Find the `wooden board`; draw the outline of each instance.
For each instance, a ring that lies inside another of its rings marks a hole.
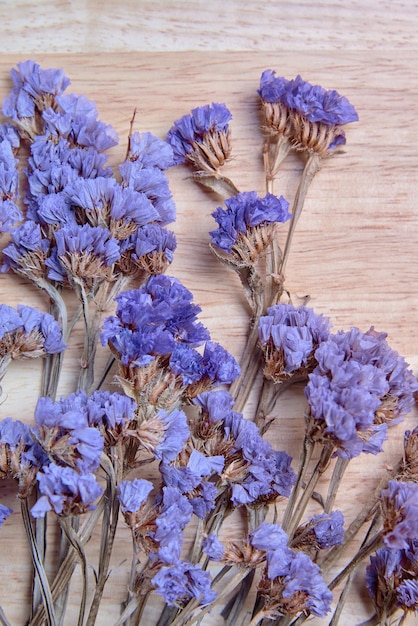
[[[294,240],[287,273],[287,286],[295,296],[310,295],[313,308],[330,316],[335,329],[356,326],[366,331],[373,324],[378,331],[388,332],[390,345],[404,355],[416,372],[418,368],[417,159],[418,131],[418,90],[410,53],[399,48],[388,53],[384,50],[350,50],[330,55],[327,51],[235,52],[214,52],[108,53],[36,55],[35,60],[45,67],[62,67],[73,82],[69,90],[84,94],[96,102],[102,120],[116,127],[122,142],[109,155],[115,167],[124,157],[131,113],[137,108],[136,129],[163,137],[174,120],[196,106],[209,102],[226,102],[232,113],[233,159],[226,170],[240,190],[265,191],[261,157],[257,88],[261,71],[270,67],[289,78],[301,73],[305,79],[346,95],[358,110],[360,121],[347,127],[347,143],[343,154],[336,155],[323,166],[313,183]],[[247,330],[248,312],[236,277],[220,266],[208,250],[208,231],[216,226],[210,214],[221,202],[193,184],[186,168],[176,167],[168,173],[179,216],[174,227],[179,243],[170,273],[183,280],[203,309],[200,319],[209,327],[213,339],[224,345],[239,359]],[[27,614],[27,597],[30,571],[23,529],[17,513],[0,529],[0,603],[12,625],[23,624]],[[399,457],[404,429],[416,425],[416,412],[392,431],[383,456],[356,459],[348,472],[345,487],[336,504],[350,521],[385,467],[390,465]],[[31,423],[40,380],[39,363],[14,364],[4,379],[0,418],[11,416]],[[98,623],[106,626],[115,623],[124,594],[130,551],[130,534],[122,528]],[[297,458],[303,427],[303,397],[284,399],[276,427],[271,429],[270,440]],[[16,275],[0,274],[0,301],[7,304],[28,303],[46,310],[47,304],[42,295]],[[292,200],[302,164],[295,155],[283,164],[274,191]],[[364,581],[359,573],[349,603],[351,616],[339,622],[345,626],[362,621],[367,615]],[[61,395],[72,391],[77,379],[81,340],[80,333],[67,358],[65,378],[60,388]],[[4,97],[10,88],[8,69],[27,56],[0,55],[0,98]],[[0,502],[18,509],[11,484],[0,482]],[[78,581],[71,590],[70,615],[80,587]],[[207,618],[204,624],[221,624],[215,614]]]

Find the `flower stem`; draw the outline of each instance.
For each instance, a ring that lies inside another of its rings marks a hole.
[[[295,197],[292,210],[292,216],[288,232],[284,251],[279,270],[280,273],[284,274],[286,264],[289,256],[291,244],[296,226],[302,212],[307,192],[312,181],[317,172],[319,171],[321,163],[321,158],[318,154],[314,153],[309,156],[309,157],[305,165],[299,185]]]
[[[324,506],[324,513],[330,513],[334,504],[338,489],[345,472],[351,459],[349,458],[338,457],[334,467],[331,479],[329,484],[328,491],[326,499]]]
[[[330,590],[334,589],[337,586],[350,574],[353,572],[360,562],[378,549],[382,544],[382,530],[371,539],[363,546],[360,549],[350,562],[347,565],[331,582],[328,586]]]
[[[80,604],[78,622],[78,626],[83,626],[85,611],[86,607],[88,587],[87,568],[87,562],[81,539],[71,525],[71,518],[67,517],[60,517],[60,523],[62,528],[66,535],[69,542],[77,554],[79,558],[82,570],[83,588]]]
[[[303,445],[301,452],[297,480],[294,486],[291,494],[289,498],[282,523],[283,530],[287,531],[291,523],[293,514],[294,508],[298,499],[299,498],[305,475],[314,450],[315,445],[312,439],[305,434]]]
[[[329,442],[326,442],[323,447],[320,458],[300,499],[293,511],[286,525],[283,529],[288,533],[290,541],[291,540],[298,526],[316,486],[319,479],[326,470],[334,450],[333,444]]]
[[[44,568],[42,560],[39,554],[38,547],[32,526],[30,516],[28,502],[27,498],[21,498],[21,508],[24,525],[27,536],[30,546],[33,563],[39,580],[40,588],[46,615],[46,624],[49,626],[57,626],[56,618],[54,610],[52,594]]]

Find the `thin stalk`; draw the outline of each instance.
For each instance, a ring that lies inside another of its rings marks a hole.
[[[21,508],[22,516],[26,533],[29,543],[34,567],[38,577],[41,593],[46,614],[46,624],[49,626],[56,626],[57,623],[54,610],[52,594],[44,568],[43,563],[38,551],[38,548],[30,517],[28,502],[27,498],[21,498]]]
[[[360,549],[350,562],[347,565],[331,582],[328,586],[330,590],[334,589],[337,586],[349,575],[353,572],[360,562],[378,549],[382,544],[382,532],[379,532],[363,546]]]
[[[119,502],[116,491],[117,481],[112,465],[109,459],[103,453],[101,461],[107,473],[107,485],[105,499],[106,504],[102,522],[102,535],[100,547],[99,564],[97,575],[95,591],[86,624],[86,626],[93,626],[96,620],[105,585],[108,578],[110,562],[118,522],[119,510]]]
[[[263,157],[266,180],[266,189],[267,193],[273,193],[274,181],[281,164],[293,146],[285,135],[279,135],[278,137],[274,135],[274,139],[270,136],[266,138],[263,147]]]
[[[331,443],[326,442],[323,447],[320,458],[301,497],[289,519],[288,525],[285,529],[291,539],[298,526],[316,486],[320,478],[326,470],[335,447]]]
[[[337,493],[339,486],[351,459],[347,458],[338,457],[334,467],[331,479],[329,484],[328,491],[324,507],[324,513],[330,513],[334,504]]]
[[[322,572],[327,572],[340,557],[355,537],[365,522],[371,518],[378,505],[382,490],[387,487],[388,482],[399,474],[403,462],[401,459],[390,473],[382,477],[374,491],[366,503],[353,521],[345,531],[344,536],[344,541],[339,545],[333,547],[325,557],[323,561],[319,562]]]
[[[62,528],[66,535],[69,542],[77,554],[79,558],[82,570],[83,588],[80,604],[78,622],[78,626],[83,626],[85,611],[86,607],[88,587],[87,568],[87,562],[82,542],[77,534],[71,524],[71,518],[67,517],[60,517],[60,523]]]
[[[59,569],[51,585],[51,593],[54,602],[58,597],[67,587],[76,566],[76,551],[70,550],[60,565]],[[103,509],[104,498],[103,495],[97,507],[89,516],[83,525],[79,534],[80,543],[84,544],[88,542],[96,527]],[[35,615],[30,621],[28,626],[44,626],[45,622],[45,608],[40,606]]]
[[[292,520],[294,508],[298,499],[299,499],[301,490],[308,466],[312,457],[315,445],[311,438],[305,434],[299,462],[299,468],[296,482],[289,498],[282,523],[282,527],[287,533]]]
[[[352,576],[353,575],[349,574],[345,583],[342,593],[341,593],[335,610],[334,611],[332,618],[329,623],[329,626],[337,626],[343,610],[349,592],[351,587],[352,581]]]
[[[321,158],[317,153],[313,153],[309,157],[305,165],[302,175],[295,197],[292,209],[292,215],[286,241],[283,255],[280,266],[279,272],[284,274],[286,265],[289,255],[292,241],[296,226],[302,212],[306,196],[310,185],[314,177],[319,170],[321,165]]]

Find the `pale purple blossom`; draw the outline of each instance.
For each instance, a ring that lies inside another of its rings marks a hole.
[[[125,513],[129,512],[132,513],[136,513],[145,503],[149,495],[153,488],[153,485],[150,481],[142,479],[135,479],[131,481],[127,480],[121,482],[118,487],[118,496],[120,503],[122,512]]]
[[[174,410],[168,413],[162,410],[157,414],[156,418],[160,423],[162,436],[159,444],[155,447],[154,454],[156,459],[169,462],[174,460],[183,448],[190,435],[186,414],[180,410]]]
[[[383,513],[384,534],[383,538],[385,545],[391,548],[397,548],[408,549],[410,542],[415,539],[418,534],[418,484],[413,482],[407,482],[393,480],[389,481],[387,489],[383,490],[381,494],[381,502]]]
[[[344,538],[344,518],[342,512],[337,510],[328,514],[326,513],[315,515],[309,522],[309,527],[312,527],[316,546],[320,549],[326,549],[335,545],[341,544]]]
[[[212,560],[221,561],[224,555],[224,547],[215,534],[211,533],[208,537],[203,540],[202,545],[202,549],[205,554]]]
[[[33,517],[44,517],[47,512],[53,510],[56,514],[65,516],[83,513],[94,509],[96,500],[104,491],[97,482],[95,475],[90,473],[81,475],[70,467],[61,467],[52,463],[42,468],[37,475],[41,496],[32,508],[31,513]]]
[[[225,104],[214,103],[195,108],[190,113],[175,121],[172,127],[167,134],[167,140],[173,149],[174,155],[174,164],[184,163],[187,157],[194,149],[194,143],[201,141],[210,133],[217,132],[226,132],[232,116]]]
[[[133,161],[144,168],[153,167],[163,170],[167,169],[173,165],[173,150],[167,141],[160,139],[149,132],[140,133],[135,131],[129,138],[129,160]]]
[[[396,593],[398,605],[403,609],[407,611],[411,611],[418,612],[418,579],[409,579],[403,581],[397,588]]]
[[[177,606],[186,602],[193,598],[199,600],[199,605],[203,605],[211,603],[216,597],[216,593],[210,589],[211,583],[209,572],[205,572],[197,565],[193,565],[186,561],[180,561],[168,567],[163,566],[151,581],[155,588],[157,593],[162,596],[165,602],[170,606]]]
[[[214,244],[219,248],[228,253],[232,253],[232,248],[236,244],[240,234],[243,235],[256,226],[261,226],[277,222],[280,223],[286,222],[291,216],[288,210],[289,204],[282,196],[278,197],[269,193],[263,198],[259,197],[255,191],[238,193],[237,195],[225,200],[226,210],[219,207],[212,214],[219,226],[217,230],[212,231],[209,233]]]

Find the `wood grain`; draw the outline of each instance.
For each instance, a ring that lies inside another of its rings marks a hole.
[[[81,46],[82,54],[71,53],[63,42],[59,54],[45,55],[38,50],[35,59],[45,67],[62,67],[72,80],[71,91],[85,94],[96,102],[102,120],[113,125],[120,134],[122,144],[111,151],[110,160],[114,166],[123,159],[132,109],[138,108],[137,129],[164,136],[173,121],[195,106],[213,101],[226,102],[233,114],[232,128],[234,155],[227,172],[241,190],[255,189],[264,194],[257,96],[256,91],[261,71],[269,67],[290,78],[299,73],[306,79],[345,94],[359,111],[360,121],[347,127],[347,147],[323,165],[312,186],[295,236],[286,284],[295,297],[310,294],[313,308],[330,316],[336,329],[354,325],[366,331],[373,324],[377,330],[388,332],[390,345],[404,355],[416,373],[418,369],[418,330],[417,201],[418,89],[409,51],[403,50],[399,36],[390,54],[382,46],[384,32],[374,23],[363,49],[330,53],[318,46],[307,53],[296,46],[277,52],[260,49],[250,52],[216,52],[216,39],[211,39],[212,52],[123,52],[110,52],[100,39],[101,54]],[[179,246],[170,272],[182,280],[202,307],[201,320],[209,327],[213,339],[222,343],[239,359],[244,344],[248,313],[236,279],[215,261],[208,248],[208,231],[216,227],[210,213],[221,203],[192,184],[185,168],[175,167],[168,174],[179,214],[175,227]],[[22,528],[17,513],[1,528],[0,565],[0,603],[12,625],[24,624],[30,571]],[[416,412],[401,425],[393,429],[383,455],[353,461],[337,504],[349,522],[378,480],[379,474],[399,457],[404,429],[416,425]],[[40,373],[36,363],[10,369],[2,383],[4,396],[0,409],[0,419],[9,415],[31,423],[37,396]],[[131,539],[122,526],[98,624],[109,626],[116,621],[125,590]],[[269,435],[271,441],[297,458],[303,427],[303,397],[298,394],[281,402],[276,423]],[[29,303],[46,309],[47,303],[29,284],[13,275],[0,275],[0,301],[8,304]],[[358,572],[349,601],[349,616],[339,623],[348,626],[361,621],[368,615],[362,572]],[[303,163],[294,154],[283,165],[274,191],[292,199]],[[10,87],[7,71],[26,55],[24,44],[0,56],[0,98],[5,97]],[[59,393],[66,394],[75,387],[81,343],[79,337],[67,356],[66,375]],[[12,484],[0,482],[0,501],[17,509]],[[80,589],[78,580],[71,589],[68,625],[75,623],[74,610]],[[322,3],[320,11],[343,10],[344,3]],[[358,11],[378,11],[378,5],[389,9],[392,3],[369,3],[369,7]],[[392,21],[392,29],[408,20],[409,2],[398,22]],[[204,620],[204,624],[222,624],[216,612]],[[173,21],[173,28],[181,38],[184,32]],[[415,35],[409,27],[405,35],[410,42]],[[124,11],[130,11],[134,4],[124,3]],[[242,18],[252,21],[249,9]],[[97,547],[97,536],[91,547],[92,554]],[[351,11],[351,18],[359,24],[358,16]],[[309,23],[312,37],[316,20]],[[274,3],[266,3],[267,16]],[[327,620],[313,620],[315,624],[325,624]],[[327,44],[333,45],[329,30]],[[191,6],[180,2],[179,9]]]

